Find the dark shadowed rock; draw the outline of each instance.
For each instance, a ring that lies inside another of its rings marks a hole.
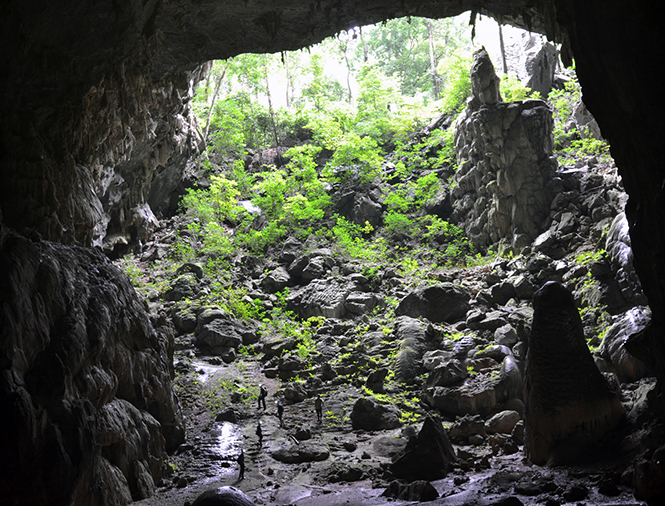
[[[444,322],[453,323],[464,318],[469,308],[469,302],[470,296],[468,292],[459,286],[447,282],[435,286],[420,288],[409,294],[401,300],[395,311],[396,316],[406,315],[414,318],[423,317],[433,322]]]
[[[418,480],[411,483],[404,484],[397,481],[392,481],[382,494],[383,497],[388,497],[396,499],[411,501],[417,501],[421,502],[432,501],[438,498],[439,494],[432,484],[427,481],[422,480]]]
[[[1,462],[0,487],[5,495],[20,499],[10,504],[69,504],[74,495],[84,504],[127,504],[126,498],[145,498],[165,474],[166,450],[176,448],[184,439],[180,410],[171,387],[169,364],[172,360],[173,338],[156,331],[130,281],[99,251],[29,240],[3,231],[0,226],[0,401],[3,429],[0,433]]]
[[[497,405],[496,381],[481,377],[475,376],[467,379],[461,386],[445,387],[440,386],[429,388],[426,395],[427,402],[434,408],[447,415],[462,416],[466,414],[471,414],[486,413],[494,409]]]
[[[396,406],[381,404],[373,398],[361,398],[356,401],[350,416],[353,428],[372,431],[397,428],[403,424],[399,419],[401,415],[401,411]]]
[[[221,422],[225,422],[238,423],[238,415],[233,408],[228,408],[217,414],[214,421]]]
[[[623,415],[623,409],[618,398],[596,366],[586,344],[581,320],[571,293],[560,283],[548,282],[533,296],[534,316],[525,372],[525,446],[527,457],[535,464],[558,464],[575,461],[584,452],[588,452],[587,446],[598,441],[615,428]]]
[[[366,470],[366,466],[357,464],[340,462],[334,462],[326,471],[326,475],[329,482],[333,483],[344,482],[353,482],[361,480],[365,474]]]
[[[196,275],[192,273],[185,273],[178,276],[172,283],[171,287],[164,292],[164,299],[171,301],[178,301],[185,298],[193,298],[198,291],[198,280]]]
[[[208,490],[199,495],[192,505],[193,506],[254,506],[255,503],[245,494],[240,490],[234,487],[227,486],[214,489]]]
[[[406,452],[393,462],[390,469],[394,476],[400,478],[408,480],[425,480],[430,481],[445,477],[451,466],[456,460],[455,454],[451,444],[440,420],[427,416],[420,432],[417,437],[410,439],[407,445]]]
[[[441,386],[446,387],[461,384],[468,375],[468,370],[458,359],[450,359],[448,362],[438,366],[433,370],[432,370],[427,379],[427,384],[430,386]]]

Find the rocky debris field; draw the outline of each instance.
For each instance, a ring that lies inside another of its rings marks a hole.
[[[574,167],[559,167],[554,181],[562,188],[550,204],[550,226],[517,256],[505,255],[469,268],[439,269],[425,273],[426,284],[414,285],[404,273],[392,268],[367,270],[359,261],[348,261],[329,248],[288,239],[275,255],[238,257],[235,262],[233,284],[247,288],[247,301],[261,308],[265,319],[278,319],[288,310],[302,323],[295,332],[270,333],[260,320],[241,319],[204,301],[213,284],[198,261],[175,267],[171,284],[158,290],[154,285],[166,272],[147,267],[169,252],[180,217],[161,224],[153,242],[146,244],[139,261],[146,271],[141,287],[155,314],[174,325],[176,388],[186,422],[187,440],[169,458],[173,474],[162,481],[156,495],[139,504],[186,504],[206,489],[230,484],[244,491],[257,504],[379,504],[430,501],[434,504],[642,504],[633,497],[633,477],[640,464],[640,427],[648,421],[644,402],[654,383],[642,363],[625,350],[625,341],[647,323],[650,315],[632,266],[626,219],[621,211],[626,200],[613,164],[590,158]],[[580,308],[585,335],[595,362],[618,393],[627,419],[610,443],[585,466],[549,468],[532,465],[524,456],[523,374],[533,314],[531,296],[547,281],[562,282]],[[426,419],[443,428],[450,451],[414,459],[405,473],[395,460],[413,448]],[[247,475],[240,482],[237,458],[243,448]],[[266,408],[256,406],[260,384],[267,387]],[[313,399],[323,398],[322,421],[317,421]],[[431,458],[442,458],[441,472],[432,474]],[[283,425],[277,416],[277,403],[284,405]],[[262,443],[255,431],[261,425]]]

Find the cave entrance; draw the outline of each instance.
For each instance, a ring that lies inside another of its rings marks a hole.
[[[609,250],[625,246],[626,222],[619,219],[627,200],[608,148],[582,107],[574,72],[561,72],[546,104],[513,77],[504,79],[499,90],[505,104],[488,103],[465,112],[474,86],[458,77],[469,74],[471,59],[460,72],[459,58],[450,57],[448,82],[456,86],[452,109],[405,121],[403,110],[414,106],[389,90],[388,79],[365,70],[355,86],[348,83],[348,46],[355,39],[362,62],[370,34],[355,30],[329,43],[340,52],[342,82],[334,82],[337,73],[326,74],[322,56],[314,49],[306,56],[314,61],[298,98],[289,84],[279,93],[269,78],[278,73],[265,56],[253,55],[217,63],[195,102],[211,147],[191,173],[194,184],[184,199],[187,212],[163,226],[141,252],[119,262],[159,311],[172,315],[176,331],[176,388],[186,394],[185,410],[197,432],[203,427],[232,446],[244,440],[252,470],[246,489],[268,504],[315,502],[319,486],[338,500],[380,504],[383,490],[399,498],[437,493],[451,501],[473,493],[508,501],[508,496],[589,499],[598,504],[609,504],[605,491],[631,497],[613,471],[544,471],[523,463],[522,378],[533,309],[530,300],[536,288],[548,281],[565,282],[578,303],[586,341],[607,373],[619,375],[609,351],[601,349],[604,335],[616,333],[632,318],[645,322],[649,316],[634,271],[625,271],[632,285],[618,286]],[[429,488],[407,491],[389,481],[403,477],[392,462],[418,433],[428,413],[438,413],[449,433],[458,462],[447,477],[430,475],[424,465],[410,475],[437,482]],[[494,234],[496,223],[479,219],[515,204],[520,187],[535,183],[525,164],[548,176],[541,182],[547,211],[518,242]],[[175,459],[180,470],[202,467],[195,457],[223,460],[224,473],[210,472],[195,486],[231,479],[235,455],[204,452],[202,437],[198,455],[196,443]],[[549,82],[556,81],[551,52],[520,33],[519,42],[544,58],[529,77],[553,70]],[[311,112],[279,113],[277,95],[286,103],[309,103]],[[285,77],[294,72],[294,56],[285,54],[276,61]],[[427,101],[445,100],[446,82],[438,90],[433,79]],[[626,396],[646,374],[643,368],[635,377],[624,377]],[[249,95],[233,85],[233,71],[238,81],[255,87]],[[322,419],[315,418],[314,398],[323,398]],[[477,151],[487,158],[468,152],[486,136],[492,140]],[[261,405],[259,383],[268,389],[268,406]],[[241,432],[223,439],[233,419]],[[172,273],[167,284],[154,286],[162,272]],[[501,198],[490,193],[493,187],[508,187]],[[294,483],[293,464],[299,464],[299,483]],[[499,165],[499,158],[519,161],[514,165]],[[409,131],[394,118],[419,127]],[[279,402],[284,409],[283,420],[276,417]],[[255,100],[262,86],[264,101]]]

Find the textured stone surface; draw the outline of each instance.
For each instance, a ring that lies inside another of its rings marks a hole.
[[[469,308],[470,294],[462,288],[452,283],[446,282],[438,285],[417,289],[403,298],[395,310],[397,316],[405,315],[414,318],[423,317],[433,322],[447,322],[452,323],[464,318]]]
[[[527,356],[524,388],[525,400],[525,450],[528,458],[535,464],[560,464],[587,457],[590,445],[597,442],[615,428],[624,414],[620,401],[596,366],[586,344],[581,321],[571,293],[559,283],[549,281],[534,296],[534,317]]]
[[[329,457],[330,453],[327,447],[322,445],[309,442],[305,442],[295,446],[294,444],[280,448],[273,452],[272,457],[277,460],[285,463],[294,464],[306,462],[321,461],[325,460]]]
[[[610,370],[616,374],[620,381],[626,383],[635,382],[648,375],[644,363],[629,353],[626,349],[626,342],[633,336],[644,330],[647,326],[651,318],[651,314],[648,308],[638,306],[626,312],[607,330],[599,349],[600,354],[612,364]]]
[[[485,248],[502,239],[517,250],[531,243],[542,231],[543,224],[548,220],[553,193],[548,184],[556,170],[556,162],[552,155],[553,145],[551,112],[544,102],[537,100],[507,103],[480,97],[474,87],[474,97],[455,124],[455,145],[460,167],[454,177],[457,185],[453,190],[454,203],[451,219],[462,227],[476,247]],[[472,82],[483,81],[476,87],[484,89],[493,82],[493,67],[486,52],[475,52],[472,70]],[[474,70],[481,71],[482,76],[474,76]]]
[[[175,448],[185,438],[178,405],[171,388],[170,369],[173,350],[172,335],[157,334],[129,280],[98,251],[64,246],[43,241],[34,243],[0,229],[0,409],[3,413],[0,440],[3,456],[0,462],[0,487],[11,500],[8,504],[44,503],[69,504],[73,497],[89,505],[125,504],[128,497],[138,499],[150,494],[165,472],[166,450]]]

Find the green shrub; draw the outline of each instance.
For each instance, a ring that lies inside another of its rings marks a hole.
[[[470,71],[472,60],[470,56],[452,55],[440,61],[438,68],[438,72],[442,77],[444,83],[440,103],[442,112],[451,112],[455,111],[459,112],[466,106],[466,99],[472,94]]]
[[[506,102],[511,102],[522,101],[530,98],[533,99],[537,99],[541,98],[540,93],[532,90],[524,85],[522,83],[515,75],[505,73],[501,81],[500,88],[503,99]]]

